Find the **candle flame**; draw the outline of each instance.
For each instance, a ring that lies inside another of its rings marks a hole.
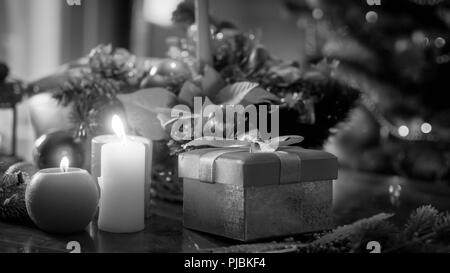
[[[112,119],[112,126],[113,130],[118,137],[122,140],[126,139],[125,138],[125,131],[123,123],[119,117],[118,115],[114,115]]]
[[[68,157],[64,156],[61,160],[60,165],[61,172],[67,172],[69,168],[69,161]]]

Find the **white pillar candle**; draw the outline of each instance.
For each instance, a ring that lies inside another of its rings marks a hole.
[[[150,201],[151,181],[152,167],[153,145],[152,141],[146,138],[138,136],[127,135],[127,139],[140,142],[144,144],[146,157],[145,164],[145,217],[148,218],[150,217]],[[100,135],[102,136],[97,136],[92,139],[91,148],[91,172],[92,176],[96,179],[101,176],[101,150],[103,146],[108,143],[120,141],[117,135]],[[95,218],[98,219],[98,216]]]
[[[98,225],[99,229],[110,232],[119,233],[127,233],[140,231],[144,229],[145,225],[145,170],[146,163],[145,148],[144,144],[126,136],[124,130],[123,124],[117,116],[113,116],[113,128],[118,136],[118,140],[103,145],[101,149],[101,175],[99,181],[101,192]]]
[[[208,0],[195,0],[195,10],[197,33],[198,37],[197,38],[197,58],[201,66],[202,65],[213,65],[213,56],[211,46],[211,34],[209,18],[209,5]]]

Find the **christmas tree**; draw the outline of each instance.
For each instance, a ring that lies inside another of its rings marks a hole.
[[[448,44],[450,29],[450,0],[398,0],[394,1],[372,0],[363,1],[353,0],[340,1],[324,0],[303,1],[299,0],[286,0],[286,6],[294,15],[303,16],[307,11],[311,21],[315,22],[315,35],[310,38],[308,56],[311,63],[323,58],[335,63],[334,77],[344,83],[359,89],[362,93],[361,106],[355,111],[353,120],[336,139],[341,150],[340,159],[348,164],[362,169],[395,173],[422,179],[439,180],[448,180],[450,172],[450,105],[446,98],[450,85],[448,77],[450,70],[450,48]]]

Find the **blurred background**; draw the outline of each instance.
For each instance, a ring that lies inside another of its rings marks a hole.
[[[67,4],[65,0],[26,0],[20,1],[0,0],[0,58],[10,64],[12,72],[18,77],[30,80],[52,73],[59,65],[88,54],[91,49],[101,43],[108,44],[128,49],[139,56],[165,57],[167,50],[166,38],[173,36],[184,36],[185,34],[181,29],[173,25],[171,20],[172,14],[180,0],[96,0],[82,1],[80,6]],[[260,0],[230,0],[226,1],[212,0],[210,3],[211,13],[214,17],[233,22],[242,30],[263,32],[262,41],[275,55],[285,59],[302,59],[302,31],[296,26],[296,18],[290,15],[282,1]]]
[[[181,37],[186,36],[185,32],[171,23],[172,13],[181,0],[97,0],[81,1],[81,5],[70,5],[64,0],[23,0],[19,1],[9,0],[0,0],[0,60],[8,64],[12,76],[27,81],[35,80],[53,73],[63,64],[77,59],[88,54],[92,48],[102,43],[125,48],[138,56],[165,57],[167,52],[166,39],[173,36]],[[232,21],[244,31],[262,31],[262,42],[280,58],[300,60],[303,55],[302,31],[297,28],[296,23],[297,18],[290,16],[282,1],[262,0],[248,0],[244,1],[232,0],[223,1],[213,0],[210,5],[212,15]],[[26,105],[19,104],[18,154],[26,159],[31,160],[30,150],[33,144],[30,140],[35,138],[31,129]],[[8,110],[0,109],[0,150],[10,151],[12,113]]]
[[[331,76],[341,83],[361,91],[361,99],[345,123],[333,128],[333,137],[326,142],[326,148],[338,155],[343,166],[375,173],[393,174],[420,180],[449,183],[450,173],[450,103],[447,98],[450,87],[448,79],[450,58],[449,49],[450,10],[448,0],[400,0],[396,1],[358,0],[337,1],[327,0],[210,0],[212,18],[231,22],[241,30],[255,33],[268,51],[282,60],[299,62],[300,67],[308,67],[325,61],[332,69]],[[86,55],[92,48],[102,43],[125,48],[140,57],[165,58],[171,37],[186,37],[186,30],[171,22],[172,14],[180,0],[98,0],[80,1],[46,0],[0,0],[0,60],[8,64],[11,77],[31,81],[55,72],[62,65]],[[18,155],[30,161],[35,136],[30,124],[27,102],[18,105],[18,142],[16,146]],[[0,149],[6,152],[10,151],[12,114],[9,108],[0,109]]]

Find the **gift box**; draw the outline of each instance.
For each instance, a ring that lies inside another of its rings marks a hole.
[[[251,241],[266,238],[286,236],[309,232],[331,229],[333,225],[331,212],[332,204],[332,181],[337,178],[338,163],[335,156],[324,151],[303,149],[299,147],[283,147],[273,152],[252,152],[244,148],[210,148],[194,150],[179,155],[179,175],[183,180],[183,221],[185,227],[242,241]]]

